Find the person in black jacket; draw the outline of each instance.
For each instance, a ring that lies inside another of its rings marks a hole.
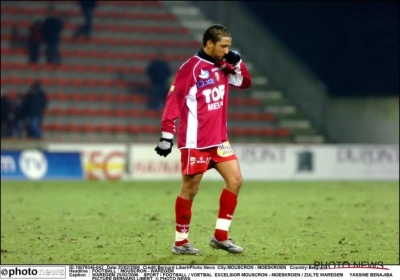
[[[24,124],[25,118],[24,103],[23,105],[24,98],[23,94],[18,94],[16,98],[11,104],[10,111],[8,117],[9,124],[8,131],[8,136],[13,138],[16,137],[17,139],[21,139],[24,137],[25,131],[25,126]]]
[[[31,87],[25,97],[23,103],[23,107],[25,115],[28,121],[28,137],[35,139],[39,139],[42,138],[42,131],[41,127],[44,114],[47,107],[48,100],[46,94],[41,86],[40,82],[36,81]]]
[[[75,32],[73,37],[75,38],[79,36],[83,35],[88,39],[89,39],[92,31],[92,25],[94,9],[97,7],[97,1],[78,1],[84,18],[84,24],[78,28]]]
[[[172,74],[170,66],[167,61],[163,59],[163,55],[162,52],[158,52],[157,57],[148,64],[147,70],[147,74],[149,78],[151,85],[150,96],[148,104],[148,108],[152,110],[157,111],[162,108],[165,102],[166,97],[168,93],[168,80]]]
[[[1,88],[1,136],[2,138],[7,136],[8,128],[9,124],[8,121],[8,117],[10,110],[10,101],[8,97],[5,92]]]
[[[47,47],[46,52],[46,58],[48,63],[53,64],[60,64],[61,60],[59,48],[61,32],[63,29],[63,23],[61,19],[57,16],[56,12],[52,6],[48,7],[48,16],[45,20],[42,26],[42,31],[43,39]]]
[[[35,20],[31,25],[29,31],[28,39],[29,63],[38,63],[40,55],[40,46],[42,43],[42,24],[43,24],[42,20]]]

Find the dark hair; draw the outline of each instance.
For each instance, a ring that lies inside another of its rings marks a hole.
[[[216,24],[207,28],[203,35],[203,47],[205,47],[209,39],[210,40],[214,43],[214,44],[219,41],[220,41],[221,37],[231,37],[231,34],[227,28],[222,25]]]

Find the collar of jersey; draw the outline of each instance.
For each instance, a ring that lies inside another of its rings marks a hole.
[[[207,54],[205,53],[203,49],[200,49],[197,54],[197,56],[212,63],[215,63],[216,61],[216,60]]]

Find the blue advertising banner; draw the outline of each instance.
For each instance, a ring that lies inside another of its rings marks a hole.
[[[26,150],[22,151],[1,151],[1,181],[12,180],[83,180],[84,176],[82,168],[80,152],[49,152],[37,150]]]

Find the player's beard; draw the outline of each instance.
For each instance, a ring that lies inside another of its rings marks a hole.
[[[211,53],[212,53],[215,60],[223,60],[224,56],[220,57],[216,54],[215,46],[214,46]]]

